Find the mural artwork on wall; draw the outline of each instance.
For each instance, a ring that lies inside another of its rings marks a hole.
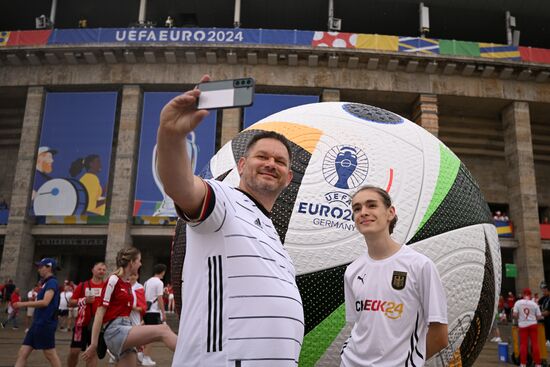
[[[117,92],[83,92],[81,93],[48,93],[46,97],[39,147],[37,153],[32,198],[31,212],[36,216],[59,216],[63,217],[80,216],[90,217],[107,215],[106,205],[108,196],[107,185],[108,187],[114,125],[117,103]]]

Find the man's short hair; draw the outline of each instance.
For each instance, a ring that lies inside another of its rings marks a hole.
[[[153,271],[155,275],[160,274],[166,271],[167,270],[167,266],[164,264],[159,264],[161,263],[154,265],[153,270]]]
[[[247,156],[248,151],[261,139],[274,139],[280,141],[284,145],[287,150],[289,157],[289,167],[292,161],[292,152],[291,145],[288,139],[283,135],[273,131],[261,131],[250,138],[246,146],[244,155]]]

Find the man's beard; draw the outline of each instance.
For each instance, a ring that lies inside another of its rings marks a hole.
[[[269,182],[259,179],[254,180],[249,178],[247,185],[255,191],[263,193],[277,196],[284,188],[280,187],[278,182]]]

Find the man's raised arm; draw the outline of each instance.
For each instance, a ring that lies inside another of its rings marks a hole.
[[[195,176],[192,170],[190,158],[187,152],[186,136],[196,128],[209,113],[205,110],[196,110],[197,99],[200,94],[199,89],[194,89],[172,99],[165,105],[161,112],[157,140],[157,169],[166,194],[172,198],[177,206],[187,215],[191,218],[195,218],[201,209],[206,192],[205,185],[201,179]],[[209,75],[204,75],[200,82],[209,81]]]

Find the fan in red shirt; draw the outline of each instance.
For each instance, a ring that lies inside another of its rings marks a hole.
[[[106,346],[112,354],[120,367],[129,366],[135,366],[137,362],[136,353],[136,347],[142,345],[157,341],[161,341],[173,351],[175,350],[177,337],[166,324],[154,325],[132,325],[129,316],[134,306],[134,298],[131,285],[129,281],[130,275],[137,274],[141,264],[141,255],[138,249],[131,247],[119,251],[116,258],[117,269],[108,279],[101,293],[102,303],[95,314],[92,331],[92,339],[90,345],[83,354],[82,358],[87,361],[95,357],[96,353],[104,352],[98,350],[99,333],[102,329]]]
[[[92,269],[92,278],[80,283],[74,291],[70,301],[70,307],[77,307],[78,310],[74,325],[70,351],[68,358],[68,367],[77,367],[79,353],[86,350],[91,341],[91,321],[102,301],[100,296],[105,283],[104,279],[106,272],[106,265],[102,262],[96,262]],[[85,364],[89,367],[97,366],[97,358],[94,358]]]
[[[10,321],[13,322],[13,328],[14,330],[18,329],[17,321],[18,309],[13,307],[14,304],[20,302],[21,298],[19,292],[19,288],[15,288],[15,289],[11,295],[8,306],[8,315],[7,319],[3,322],[2,323],[2,328],[6,327],[6,326]]]

